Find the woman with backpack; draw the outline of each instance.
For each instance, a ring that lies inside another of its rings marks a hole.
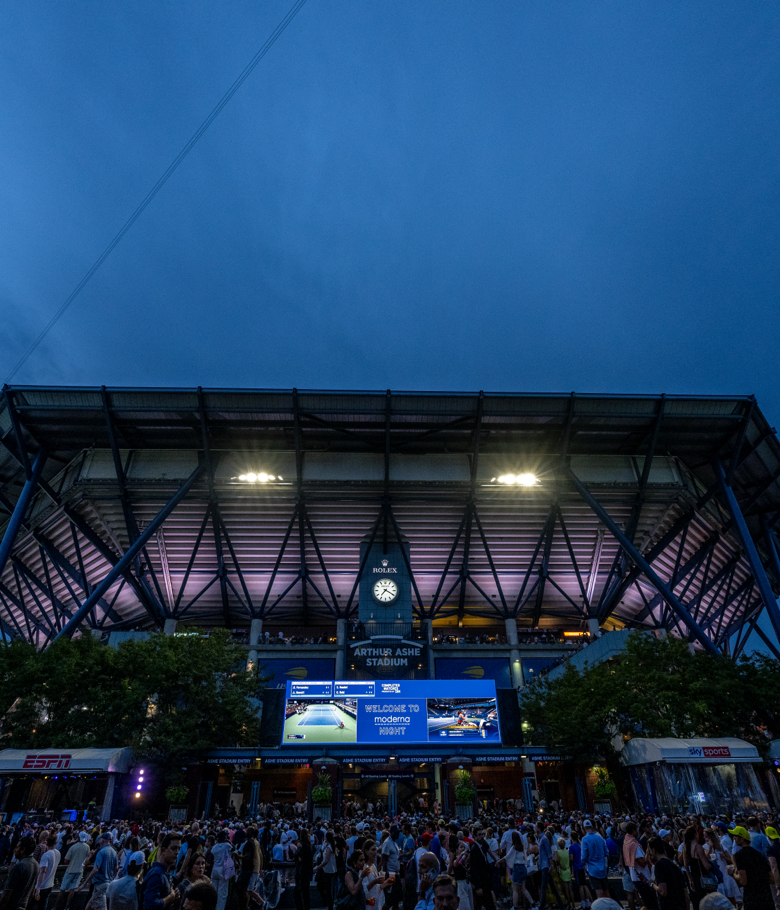
[[[366,910],[366,895],[363,883],[368,874],[365,868],[365,861],[363,851],[355,850],[349,858],[344,881],[339,893],[336,903],[337,910]]]
[[[213,857],[212,876],[212,883],[217,891],[218,897],[216,910],[225,910],[229,887],[229,882],[235,873],[235,866],[231,854],[231,846],[228,839],[228,829],[220,828],[217,834],[217,841],[211,852]]]

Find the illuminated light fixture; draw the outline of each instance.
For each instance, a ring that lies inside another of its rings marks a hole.
[[[238,480],[243,482],[256,483],[256,482],[265,483],[277,480],[282,481],[283,479],[280,475],[277,479],[277,476],[263,472],[258,473],[250,472],[251,473],[241,474],[238,476]]]
[[[523,473],[519,474],[507,474],[497,477],[498,483],[505,485],[533,486],[538,483],[538,479],[533,473]]]
[[[135,796],[136,800],[138,798],[140,798],[141,794],[137,792],[136,792]]]
[[[563,633],[564,637],[571,637],[569,638],[577,637],[577,638],[581,637],[585,637],[587,633],[580,631],[564,631]]]
[[[141,791],[142,788],[140,784],[137,787],[137,791]]]

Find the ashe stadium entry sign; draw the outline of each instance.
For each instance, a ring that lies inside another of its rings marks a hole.
[[[458,743],[499,745],[501,740],[495,683],[492,679],[477,680],[388,680],[287,681],[282,742],[284,746],[323,744],[349,744]]]

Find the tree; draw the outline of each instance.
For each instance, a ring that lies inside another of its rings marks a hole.
[[[60,639],[41,652],[17,642],[0,649],[0,681],[6,684],[0,696],[0,740],[6,747],[35,748],[132,747],[138,756],[171,770],[168,776],[175,782],[175,770],[188,753],[227,745],[254,745],[259,737],[258,699],[262,682],[256,668],[246,669],[246,651],[221,629],[207,636],[195,629],[181,635],[151,634],[147,640],[130,640],[113,649],[86,635],[74,640]]]
[[[742,738],[765,750],[773,734],[780,734],[780,663],[764,655],[754,654],[736,661],[726,657],[714,657],[702,651],[691,652],[686,641],[671,636],[660,640],[643,633],[632,633],[627,639],[625,652],[614,660],[585,668],[582,674],[570,666],[558,679],[537,681],[524,693],[522,708],[527,741],[544,745],[549,751],[562,752],[585,761],[604,759],[613,764],[617,756],[616,745],[634,736],[687,738],[697,736]]]

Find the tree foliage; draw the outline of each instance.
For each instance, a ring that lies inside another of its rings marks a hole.
[[[226,630],[217,630],[206,636],[194,630],[185,635],[151,634],[147,640],[130,640],[113,649],[85,635],[75,640],[60,639],[41,652],[18,640],[0,649],[0,746],[7,748],[85,748],[132,747],[138,756],[168,766],[189,752],[228,745],[255,745],[259,736],[258,699],[262,682],[256,668],[246,669],[246,650],[231,640]]]
[[[611,661],[591,666],[587,664],[582,674],[570,665],[562,675],[552,680],[541,679],[525,691],[521,707],[526,741],[582,760],[615,759],[620,742],[633,737],[739,737],[764,750],[772,736],[780,735],[780,665],[776,660],[757,653],[736,661],[726,657],[716,658],[702,651],[691,653],[686,642],[671,636],[660,640],[646,634],[634,633],[628,636],[625,652]]]

